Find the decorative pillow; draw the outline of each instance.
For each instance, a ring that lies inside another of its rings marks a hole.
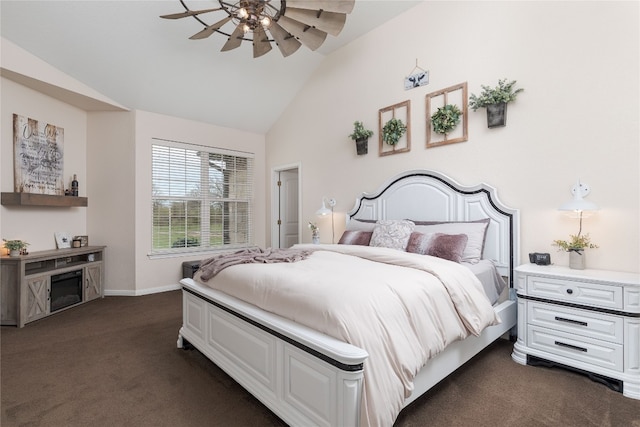
[[[346,230],[341,237],[338,244],[354,245],[358,245],[369,246],[373,231],[356,231]]]
[[[414,223],[407,220],[380,220],[375,225],[369,246],[385,247],[404,251],[406,248],[411,234],[414,228]]]
[[[486,237],[486,233],[490,222],[489,218],[480,220],[463,222],[447,222],[435,223],[424,221],[416,221],[415,231],[425,234],[433,234],[437,233],[450,234],[467,234],[468,240],[462,256],[462,261],[472,263],[478,263],[482,257]],[[421,225],[426,223],[429,225]]]
[[[351,231],[371,231],[375,228],[376,220],[362,220],[352,219],[347,223],[346,230]]]
[[[441,258],[460,263],[462,259],[463,252],[467,244],[468,238],[466,234],[449,235],[449,234],[436,233],[431,240],[428,250],[427,255],[435,256]]]
[[[433,234],[425,234],[417,232],[412,232],[409,239],[406,249],[407,252],[415,253],[425,255],[427,254],[429,249],[430,243],[433,237]]]

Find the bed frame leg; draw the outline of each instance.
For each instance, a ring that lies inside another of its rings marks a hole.
[[[181,335],[182,334],[178,334],[177,344],[177,348],[183,348],[183,345],[184,341]]]
[[[181,334],[178,335],[177,344],[177,348],[181,348],[184,350],[190,350],[194,349],[194,347],[190,342],[183,338]]]

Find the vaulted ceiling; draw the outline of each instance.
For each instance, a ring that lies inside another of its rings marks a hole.
[[[190,36],[203,29],[202,25],[192,18],[165,20],[158,16],[185,11],[179,0],[109,1],[95,0],[73,1],[45,1],[1,0],[1,36],[124,106],[259,133],[266,133],[296,94],[327,55],[415,5],[421,1],[383,0],[357,0],[341,33],[336,37],[329,35],[320,48],[313,52],[304,46],[286,58],[276,49],[254,60],[251,43],[245,42],[235,50],[219,52],[228,38],[217,33],[203,40],[189,40]],[[218,0],[184,1],[192,9],[205,9],[219,6]]]

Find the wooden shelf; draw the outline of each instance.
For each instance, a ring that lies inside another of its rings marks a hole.
[[[29,193],[1,192],[1,204],[7,206],[37,206],[60,207],[88,207],[88,198],[84,197],[50,195]]]

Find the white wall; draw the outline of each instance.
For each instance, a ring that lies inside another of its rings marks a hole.
[[[90,112],[88,116],[87,155],[89,174],[87,188],[89,200],[88,231],[90,243],[95,241],[107,246],[105,250],[105,290],[107,294],[136,294],[135,273],[135,189],[136,169],[135,146],[135,112]]]
[[[182,272],[181,263],[186,260],[201,259],[208,254],[155,259],[148,256],[151,251],[151,138],[158,138],[255,153],[254,171],[258,184],[255,189],[254,243],[265,247],[266,201],[260,177],[265,177],[265,136],[261,135],[142,111],[130,112],[3,39],[1,72],[11,77],[1,79],[2,90],[0,162],[0,186],[3,192],[13,192],[13,137],[12,114],[16,113],[65,128],[64,167],[66,179],[75,173],[80,183],[80,195],[88,197],[88,208],[0,207],[0,236],[8,239],[19,238],[31,243],[30,252],[55,248],[54,231],[66,231],[73,235],[88,235],[91,245],[105,245],[105,294],[110,295],[136,295],[176,288]]]
[[[182,272],[181,264],[185,261],[205,258],[213,253],[203,253],[166,257],[151,257],[152,230],[151,171],[151,146],[154,138],[255,153],[254,172],[256,177],[264,176],[264,136],[208,124],[138,110],[125,113],[91,113],[89,119],[91,141],[89,145],[93,179],[92,186],[97,199],[96,210],[90,213],[90,228],[107,246],[106,279],[105,294],[110,295],[139,295],[176,288]],[[260,247],[265,245],[265,198],[260,184],[255,190],[255,203],[254,240]]]
[[[601,248],[588,251],[588,267],[639,272],[640,165],[638,120],[639,114],[639,13],[638,2],[427,2],[417,6],[329,56],[267,135],[267,169],[297,162],[303,164],[302,189],[303,222],[316,220],[324,231],[331,227],[313,216],[323,195],[337,198],[336,211],[345,212],[352,208],[356,196],[363,191],[375,191],[389,176],[408,169],[430,169],[442,172],[468,186],[483,181],[495,186],[503,202],[521,210],[521,262],[527,262],[527,252],[551,252],[554,263],[568,265],[568,256],[550,245],[553,239],[564,239],[578,230],[578,222],[557,211],[557,207],[570,198],[569,190],[578,178],[592,186],[589,198],[602,209],[584,222],[584,229]],[[484,109],[469,113],[469,138],[467,142],[425,149],[425,94],[467,81],[470,93],[480,93],[480,84],[494,86],[499,78],[515,79],[525,90],[509,108],[506,128],[487,129]],[[412,104],[412,150],[408,153],[378,157],[378,109],[409,99]],[[347,137],[356,119],[375,131],[366,156],[357,156],[353,142]],[[403,88],[403,79],[414,68],[417,59],[420,66],[430,71],[430,84],[407,92]],[[321,233],[322,242],[330,241],[330,232]],[[310,233],[305,229],[305,241],[310,241]]]
[[[152,235],[151,221],[152,215],[151,188],[151,150],[152,138],[156,138],[254,153],[254,173],[258,184],[254,190],[254,242],[260,246],[265,246],[265,212],[266,200],[259,177],[265,176],[265,140],[263,135],[146,112],[136,111],[135,130],[135,228],[135,284],[137,293],[145,293],[164,287],[174,286],[182,276],[181,262],[188,260],[205,258],[206,254],[170,258],[150,259]]]
[[[65,187],[69,188],[73,174],[77,174],[79,185],[79,196],[87,196],[86,149],[86,112],[70,105],[23,86],[5,78],[1,78],[0,82],[2,91],[1,108],[0,185],[2,192],[14,192],[13,114],[21,115],[46,123],[58,126],[64,129],[64,155],[63,166]],[[17,206],[0,206],[0,237],[7,239],[21,239],[30,243],[29,252],[56,248],[54,231],[65,231],[72,235],[87,235],[86,207],[60,207],[40,208]]]

